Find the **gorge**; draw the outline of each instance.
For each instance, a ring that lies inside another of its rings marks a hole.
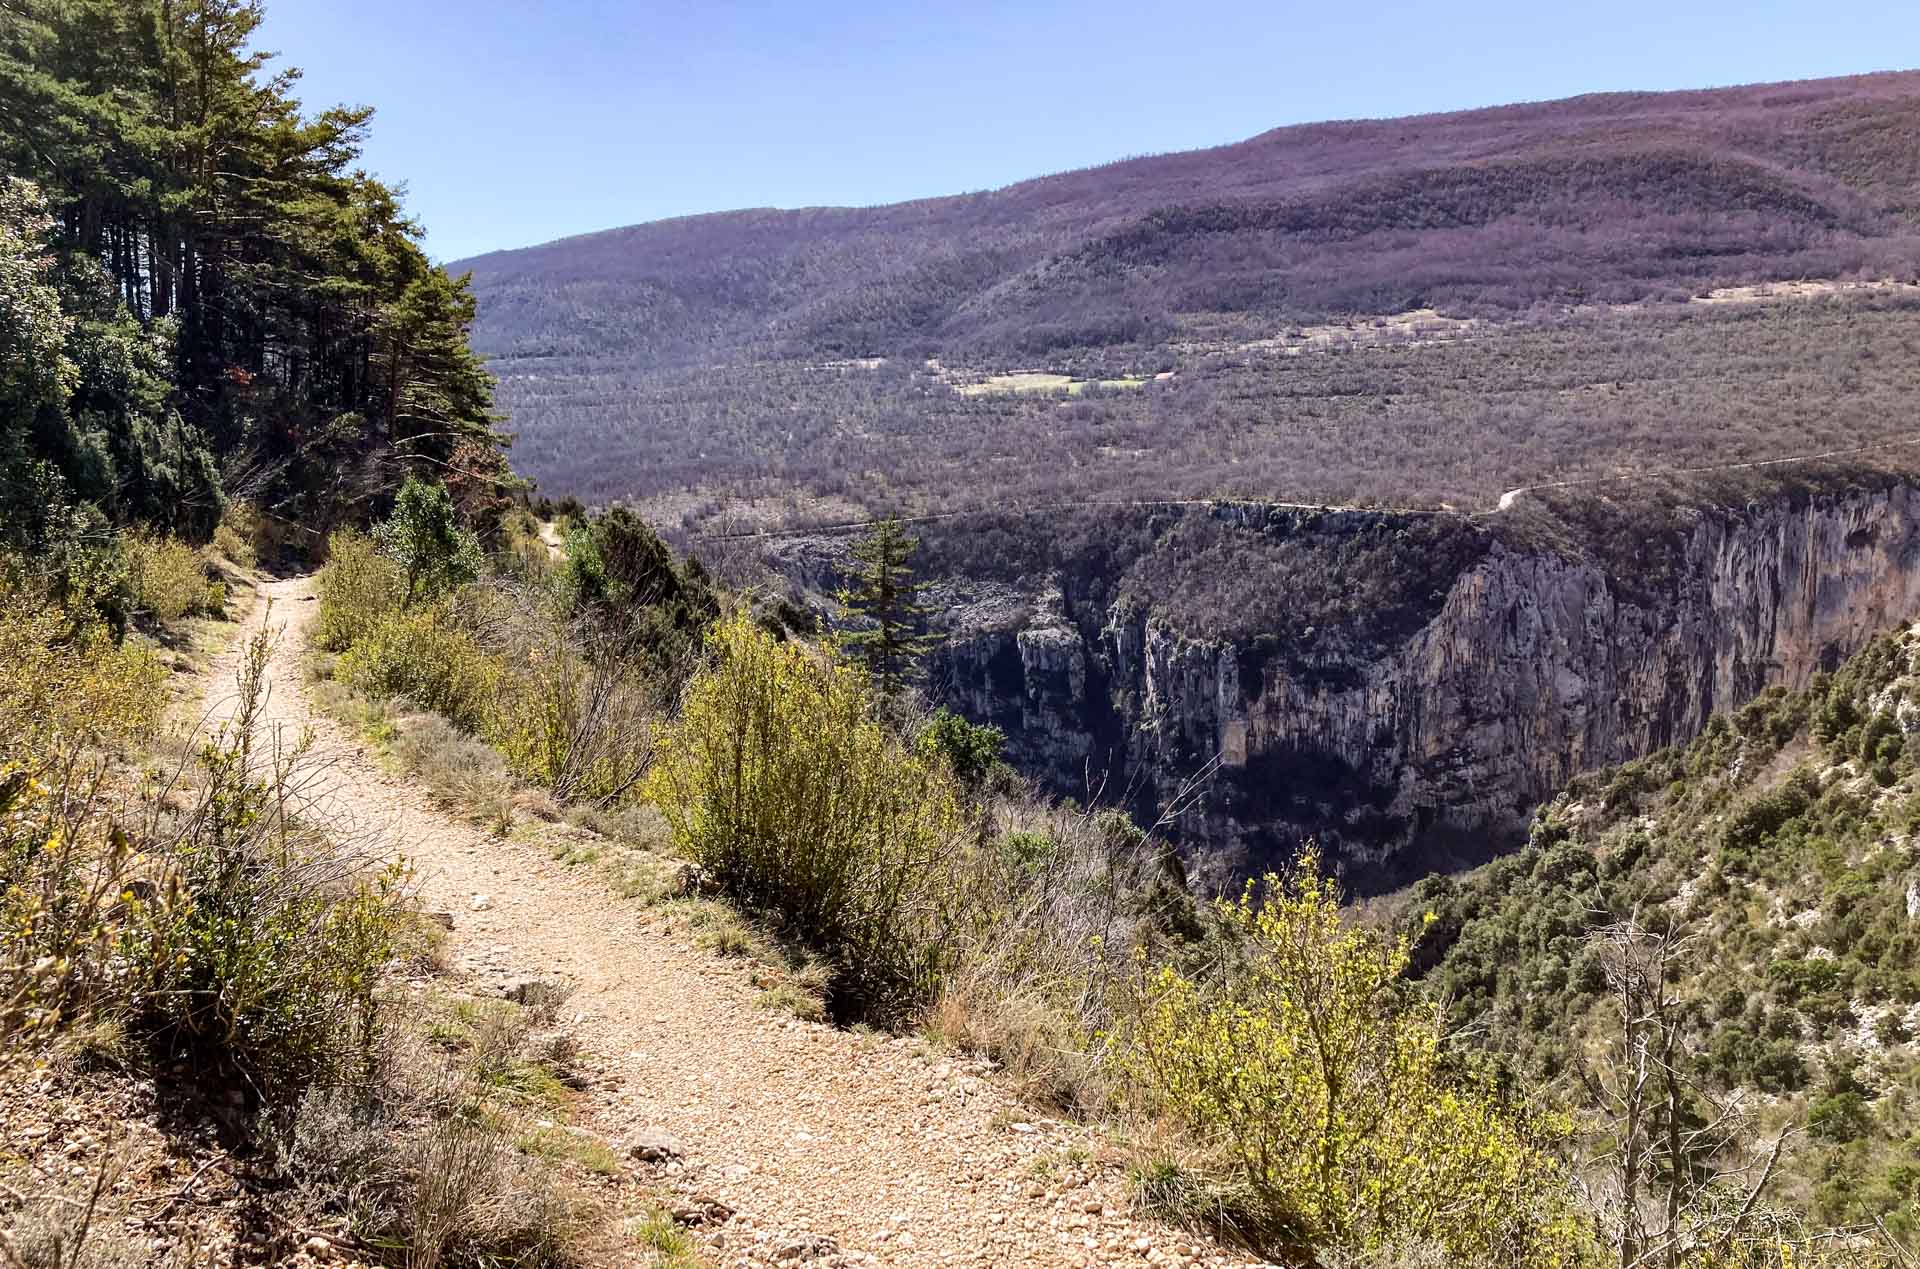
[[[1795,688],[1920,612],[1920,488],[1885,475],[1780,491],[1740,505],[1662,513],[1652,524],[1624,509],[1576,524],[1542,513],[1476,517],[1298,508],[1243,502],[1095,512],[1082,539],[1111,545],[1077,551],[1068,532],[1036,558],[981,550],[993,526],[959,520],[926,525],[927,551],[941,578],[927,596],[944,639],[930,667],[929,692],[970,719],[1002,728],[1013,765],[1068,796],[1124,803],[1151,824],[1194,776],[1206,792],[1183,802],[1174,827],[1194,876],[1215,887],[1283,861],[1304,837],[1317,837],[1359,890],[1480,861],[1523,841],[1532,809],[1574,775],[1686,741],[1772,684]],[[816,597],[833,589],[840,540],[811,535],[779,541],[769,560]]]

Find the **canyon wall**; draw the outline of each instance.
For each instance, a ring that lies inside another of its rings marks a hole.
[[[931,688],[958,711],[1006,730],[1011,761],[1067,793],[1124,798],[1145,818],[1157,818],[1191,775],[1210,772],[1207,793],[1179,818],[1178,835],[1194,869],[1217,883],[1286,858],[1300,838],[1313,834],[1363,887],[1485,857],[1518,842],[1531,808],[1579,771],[1632,758],[1697,734],[1711,713],[1736,707],[1772,683],[1794,687],[1920,611],[1920,490],[1899,483],[1840,494],[1795,497],[1693,515],[1663,528],[1643,567],[1569,545],[1476,526],[1486,543],[1466,566],[1435,586],[1418,622],[1382,638],[1254,638],[1196,633],[1184,614],[1122,578],[1066,566],[1045,577],[977,584],[948,580],[935,589],[948,637],[935,658]],[[1320,542],[1393,530],[1394,516],[1329,511],[1316,519]],[[1243,503],[1213,509],[1231,534],[1284,533],[1294,521]]]

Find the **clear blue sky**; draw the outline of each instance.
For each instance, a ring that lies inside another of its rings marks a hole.
[[[744,207],[875,203],[979,189],[1122,157],[1233,141],[1285,123],[1434,111],[1607,90],[1680,88],[1854,73],[1920,63],[1920,5],[1910,0],[1261,0],[1152,5],[1123,0],[920,3],[916,0],[624,3],[600,0],[270,0],[261,43],[307,71],[301,95],[310,107],[344,102],[378,107],[367,166],[409,187],[408,207],[428,226],[428,249],[439,260],[685,213]]]

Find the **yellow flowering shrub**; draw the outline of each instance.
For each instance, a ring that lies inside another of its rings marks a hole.
[[[208,576],[200,553],[177,539],[142,533],[131,533],[123,540],[128,579],[137,611],[164,625],[192,615],[219,612],[224,605],[224,589],[216,591]]]
[[[399,933],[404,877],[292,821],[287,808],[301,754],[257,749],[270,637],[263,633],[247,644],[234,718],[200,746],[193,797],[163,772],[171,794],[166,810],[137,801],[118,777],[119,747],[153,732],[164,696],[164,673],[149,652],[114,644],[99,628],[20,594],[0,597],[0,790],[0,1067],[34,1053],[68,1023],[90,1016],[118,1017],[136,1031],[238,1068],[262,1088],[352,1074],[372,1050],[377,980]]]
[[[150,735],[157,722],[165,672],[152,653],[142,648],[116,644],[102,627],[93,624],[75,632],[65,612],[21,594],[0,592],[0,676],[0,755],[31,766],[48,759],[57,744],[89,748]]]
[[[667,730],[645,789],[667,821],[678,849],[735,899],[778,918],[838,961],[840,990],[872,1009],[917,1002],[930,994],[948,960],[948,937],[968,912],[959,876],[965,854],[961,800],[942,763],[915,754],[877,718],[874,692],[864,673],[796,645],[777,641],[742,614],[716,624],[707,637],[708,663],[688,684],[680,718]]]
[[[68,613],[18,591],[0,590],[0,754],[0,1038],[54,1026],[68,1000],[86,993],[104,971],[108,956],[98,909],[118,896],[117,880],[131,852],[124,838],[110,833],[91,816],[103,754],[154,732],[163,695],[164,671],[149,650],[116,644],[99,625],[75,625]]]
[[[1439,1017],[1404,1000],[1401,980],[1408,949],[1349,923],[1310,849],[1287,879],[1271,877],[1218,911],[1236,938],[1237,963],[1210,980],[1189,977],[1170,965],[1143,971],[1125,1059],[1137,1085],[1226,1165],[1250,1204],[1263,1237],[1275,1243],[1373,1250],[1412,1243],[1438,1244],[1454,1262],[1544,1267],[1579,1264],[1583,1239],[1564,1213],[1565,1180],[1543,1140],[1559,1126],[1517,1116],[1472,1087],[1451,1082],[1441,1070]]]

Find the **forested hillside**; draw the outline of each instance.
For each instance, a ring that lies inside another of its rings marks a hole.
[[[943,348],[985,357],[1039,357],[1064,348],[1150,342],[1197,320],[1249,313],[1297,323],[1431,307],[1452,313],[1511,312],[1536,304],[1680,298],[1724,282],[1831,276],[1912,267],[1920,201],[1920,134],[1912,107],[1920,76],[1910,73],[1688,93],[1605,95],[1455,114],[1287,127],[1218,149],[1132,160],[979,193],[877,208],[737,211],[609,231],[470,260],[484,304],[482,345],[518,357],[604,352],[649,370],[754,350],[805,356],[871,356]]]
[[[1750,1168],[1780,1139],[1780,1197],[1828,1224],[1867,1225],[1882,1219],[1911,1235],[1915,1214],[1920,1078],[1920,871],[1916,871],[1915,828],[1920,825],[1920,660],[1920,637],[1910,630],[1887,636],[1801,692],[1769,691],[1689,744],[1581,778],[1540,813],[1529,848],[1461,878],[1433,877],[1412,888],[1413,976],[1479,1024],[1472,1038],[1520,1087],[1551,1089],[1611,1115],[1624,1110],[1620,1085],[1601,1082],[1596,1065],[1607,1051],[1646,1042],[1652,1078],[1680,1091],[1669,1110],[1665,1091],[1642,1102],[1650,1121],[1678,1112],[1688,1147],[1663,1166],[1697,1169],[1715,1139],[1740,1139]]]
[[[362,513],[411,469],[443,474],[474,490],[505,478],[492,411],[492,380],[466,342],[474,305],[464,283],[428,262],[395,191],[356,167],[372,113],[368,108],[307,109],[295,96],[299,72],[277,67],[249,44],[262,12],[242,0],[23,0],[0,9],[0,546],[51,561],[98,539],[109,524],[139,521],[204,539],[230,500],[247,499],[303,547],[320,543],[328,524]]]
[[[555,494],[626,500],[691,529],[833,521],[880,509],[940,510],[1101,498],[1235,497],[1480,509],[1518,486],[1652,468],[1768,458],[1891,439],[1911,388],[1898,383],[1916,327],[1914,272],[1920,255],[1920,72],[1684,93],[1608,95],[1420,118],[1291,126],[1218,149],[1137,159],[985,192],[879,208],[741,211],[637,226],[473,258],[477,345],[496,357],[522,469]]]

